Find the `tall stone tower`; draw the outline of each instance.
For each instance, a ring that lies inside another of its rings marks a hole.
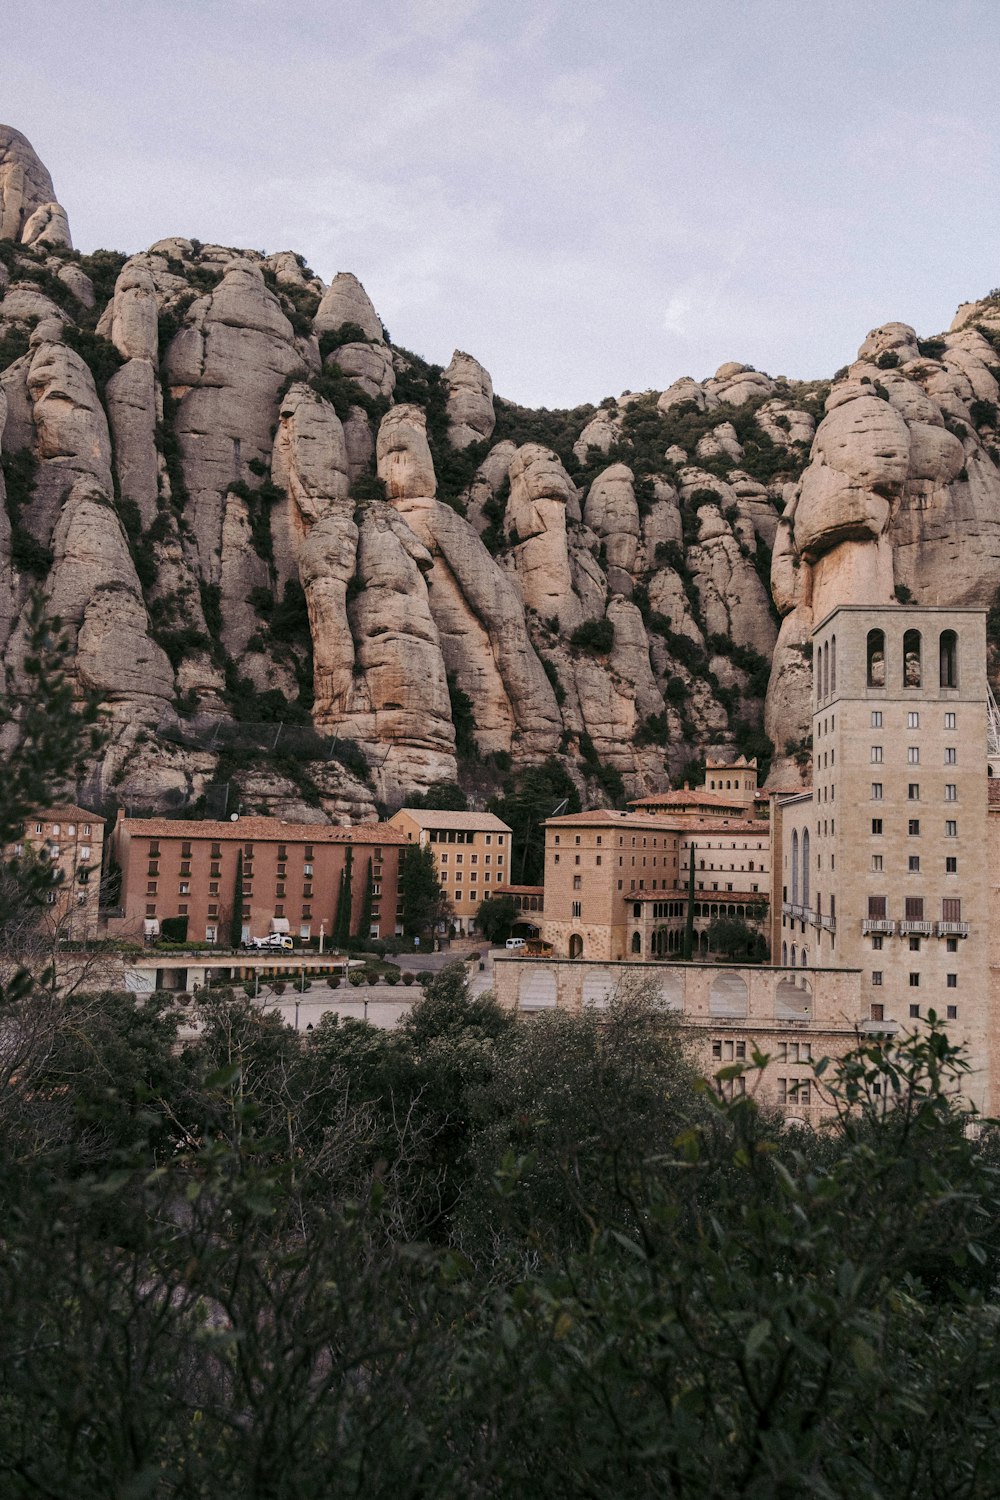
[[[842,606],[825,617],[813,632],[813,795],[807,821],[790,836],[790,900],[801,913],[799,942],[807,936],[810,965],[861,969],[861,1021],[895,1023],[905,1031],[933,1010],[948,1023],[949,1035],[965,1042],[975,1076],[966,1091],[981,1108],[996,1108],[989,1094],[989,882],[987,758],[988,697],[984,611],[972,609]]]

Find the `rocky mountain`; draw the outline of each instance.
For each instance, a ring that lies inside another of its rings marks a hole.
[[[268,255],[171,237],[134,256],[76,253],[49,174],[23,135],[0,126],[0,641],[10,690],[23,684],[27,604],[36,589],[69,630],[78,682],[103,700],[112,733],[88,788],[92,799],[196,807],[219,785],[237,783],[242,804],[302,817],[358,819],[443,781],[496,792],[512,769],[556,758],[592,802],[663,788],[709,745],[729,745],[772,762],[772,778],[786,781],[809,764],[809,629],[836,603],[912,597],[921,603],[993,603],[1000,574],[1000,455],[997,444],[1000,295],[962,308],[948,333],[921,341],[901,323],[870,332],[855,363],[824,383],[776,379],[735,362],[713,375],[568,411],[530,411],[495,396],[488,371],[460,350],[444,370],[393,344],[362,284],[346,270],[326,284],[292,251]]]

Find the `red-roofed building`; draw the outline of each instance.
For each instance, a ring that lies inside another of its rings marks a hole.
[[[120,816],[112,837],[114,855],[122,869],[123,917],[110,920],[109,932],[141,936],[149,922],[159,931],[165,918],[187,918],[187,936],[194,941],[229,945],[235,901],[241,901],[240,925],[243,938],[282,931],[301,941],[332,936],[344,869],[351,867],[351,935],[385,938],[396,934],[398,858],[407,841],[404,833],[388,824],[341,827],[328,824],[298,824],[265,817],[246,817],[227,822],[157,819],[131,819]],[[358,932],[364,918],[369,867],[372,881],[370,919],[365,933]],[[238,862],[242,879],[242,892],[236,892]]]

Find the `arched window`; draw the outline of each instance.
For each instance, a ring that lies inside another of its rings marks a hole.
[[[830,688],[831,694],[836,694],[836,638],[835,635],[831,637],[830,648]]]
[[[802,904],[808,907],[810,900],[810,836],[807,828],[802,834]]]
[[[885,636],[883,631],[879,629],[873,629],[868,632],[867,639],[867,686],[872,687],[885,687]]]
[[[573,934],[570,938],[569,943],[569,958],[576,959],[581,957],[583,952],[583,940],[581,936],[577,934]]]
[[[919,631],[911,629],[906,631],[903,638],[903,687],[921,687],[921,636]]]
[[[631,950],[633,954],[637,954],[641,953],[641,936],[638,931],[633,934],[631,942]]]
[[[958,688],[958,678],[957,635],[951,630],[945,630],[940,637],[940,687]]]
[[[821,649],[822,696],[825,699],[829,694],[829,648],[825,644]]]
[[[792,880],[791,884],[792,894],[792,904],[798,904],[799,900],[799,839],[797,830],[793,830],[792,835]]]
[[[808,958],[806,949],[802,949],[800,957],[800,966],[804,967],[807,966]]]
[[[796,966],[797,958],[797,954],[796,945],[793,943],[791,947],[790,958],[791,966]]]
[[[787,966],[788,960],[788,947],[787,942],[782,942],[782,966]]]

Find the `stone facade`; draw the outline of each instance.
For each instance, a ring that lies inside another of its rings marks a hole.
[[[628,993],[639,981],[648,980],[665,1012],[673,1014],[689,1039],[694,1064],[709,1077],[728,1063],[751,1062],[755,1050],[767,1056],[767,1064],[721,1086],[726,1092],[750,1092],[762,1106],[781,1109],[790,1122],[817,1123],[831,1112],[832,1104],[814,1079],[812,1062],[824,1056],[838,1057],[856,1045],[861,975],[853,969],[812,969],[807,972],[762,967],[700,964],[676,966],[642,962],[627,965],[584,961],[537,960],[513,956],[495,959],[495,991],[501,1006],[526,1017],[559,1008],[576,1014],[588,1009],[605,1009],[616,993]]]
[[[965,1044],[974,1075],[967,1093],[981,1107],[996,1108],[992,1077],[989,967],[990,851],[988,795],[985,617],[981,610],[891,607],[842,607],[828,615],[813,631],[813,788],[778,803],[775,816],[776,847],[772,957],[796,966],[841,965],[861,971],[859,1021],[893,1032],[914,1028],[932,1010],[948,1024],[950,1034]]]
[[[30,852],[58,869],[62,882],[48,893],[47,904],[41,916],[41,924],[55,939],[86,942],[97,936],[105,819],[71,803],[34,811],[25,821],[23,836],[8,853],[20,857]]]
[[[453,907],[452,924],[460,936],[474,936],[477,930],[476,919],[480,902],[511,880],[511,830],[502,820],[490,813],[444,811],[402,808],[389,821],[407,840],[433,849],[438,879]]]

